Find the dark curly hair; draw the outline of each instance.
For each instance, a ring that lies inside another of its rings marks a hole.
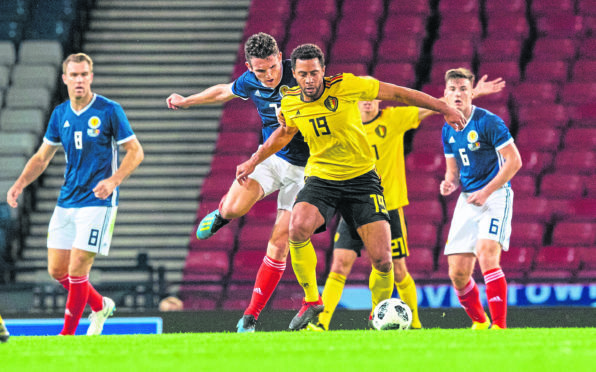
[[[295,69],[296,65],[296,60],[299,59],[304,60],[308,60],[317,58],[319,60],[321,67],[325,67],[325,58],[323,53],[321,49],[317,45],[313,44],[302,44],[294,49],[291,54],[291,59],[292,69]]]
[[[249,37],[245,44],[244,48],[246,61],[250,63],[251,58],[267,59],[270,56],[279,54],[279,49],[276,41],[271,35],[261,32]]]

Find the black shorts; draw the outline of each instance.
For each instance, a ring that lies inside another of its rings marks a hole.
[[[362,175],[345,181],[335,181],[323,179],[316,177],[308,177],[303,188],[297,196],[296,203],[303,202],[316,206],[325,220],[324,224],[317,229],[315,233],[325,231],[327,225],[338,211],[348,225],[352,227],[354,231],[361,226],[373,222],[382,220],[389,221],[389,216],[385,206],[383,191],[379,177],[374,169]]]
[[[393,259],[402,258],[409,256],[409,252],[407,242],[407,232],[405,216],[404,216],[402,207],[394,210],[389,210],[390,221],[391,239],[392,257]],[[363,242],[359,236],[353,238],[354,232],[342,219],[339,224],[334,239],[334,249],[347,249],[355,251],[359,257],[363,246]]]

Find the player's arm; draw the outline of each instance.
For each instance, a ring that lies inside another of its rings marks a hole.
[[[450,195],[452,193],[459,187],[459,168],[456,161],[455,157],[446,157],[446,168],[445,179],[441,182],[440,187],[440,194],[444,196]]]
[[[476,86],[473,90],[473,97],[477,98],[499,92],[505,88],[506,82],[500,77],[490,81],[487,81],[489,75],[483,75],[479,81],[477,82]],[[419,120],[421,121],[428,117],[439,113],[437,112],[423,108],[419,108]],[[444,97],[439,98],[439,100],[444,101]]]
[[[166,100],[169,109],[174,109],[183,108],[185,109],[192,106],[216,103],[222,103],[232,99],[232,98],[237,97],[233,94],[231,89],[232,83],[220,84],[212,86],[198,93],[185,97],[182,96],[176,93],[171,94]]]
[[[121,184],[138,166],[144,158],[144,152],[140,143],[137,138],[134,138],[122,144],[121,145],[126,153],[117,171],[110,177],[101,181],[94,187],[93,191],[96,197],[103,200],[110,196],[115,188]]]
[[[415,90],[383,82],[379,82],[379,91],[376,98],[382,100],[398,101],[407,105],[420,107],[441,113],[445,118],[446,122],[456,130],[461,130],[465,126],[466,120],[464,116],[460,111],[444,102],[425,93]]]
[[[38,178],[46,169],[57,150],[58,146],[51,145],[47,143],[43,142],[36,153],[28,160],[21,174],[12,186],[7,193],[7,202],[11,207],[16,208],[18,204],[17,199],[26,187]]]
[[[495,177],[483,188],[473,193],[468,197],[467,202],[479,206],[483,205],[491,194],[513,178],[513,177],[522,166],[522,161],[518,149],[514,143],[510,143],[510,144],[497,151],[505,158],[503,165]]]
[[[289,143],[298,131],[298,127],[284,126],[280,125],[257,151],[252,155],[250,159],[237,166],[236,177],[237,181],[242,185],[246,181],[248,176],[254,171],[255,167],[270,156],[279,151]]]

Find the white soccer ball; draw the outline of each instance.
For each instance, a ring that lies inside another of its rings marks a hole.
[[[412,321],[412,312],[408,305],[400,299],[394,298],[390,298],[380,302],[374,309],[372,317],[372,324],[375,329],[380,330],[406,330],[410,328]]]

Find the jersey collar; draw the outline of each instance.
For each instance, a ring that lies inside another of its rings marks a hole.
[[[72,103],[72,101],[70,101],[70,107],[74,114],[78,116],[79,116],[89,109],[92,106],[96,99],[96,93],[93,93],[93,95],[92,99],[89,104],[79,111],[77,111],[73,108]]]

